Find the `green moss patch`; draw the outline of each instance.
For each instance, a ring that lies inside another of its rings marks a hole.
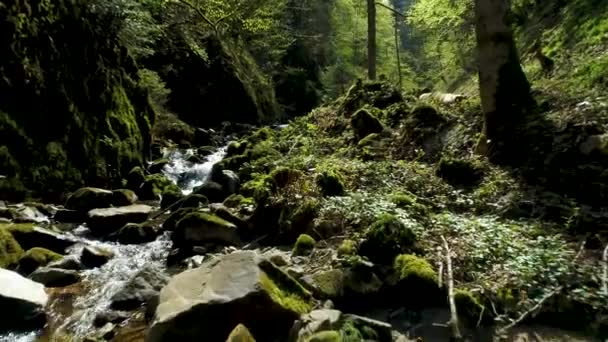
[[[309,255],[313,251],[316,241],[309,235],[305,234],[301,234],[298,238],[293,248],[292,253],[294,256],[298,256]]]
[[[0,267],[4,268],[8,268],[12,266],[15,266],[22,256],[24,252],[22,248],[9,231],[6,227],[7,225],[0,224]]]
[[[260,263],[260,267],[263,271],[261,275],[261,283],[264,288],[271,297],[273,301],[287,309],[300,315],[309,312],[312,308],[312,295],[295,280],[268,261],[265,260]]]
[[[63,257],[62,255],[47,249],[38,247],[30,249],[23,254],[19,260],[19,272],[26,275],[32,272],[38,268],[38,267],[45,266],[51,262],[61,259]]]
[[[390,263],[396,255],[414,248],[417,240],[416,234],[408,227],[403,224],[396,216],[385,214],[379,217],[366,231],[364,235],[365,240],[361,244],[359,250],[360,255],[367,256],[370,260],[381,263]]]

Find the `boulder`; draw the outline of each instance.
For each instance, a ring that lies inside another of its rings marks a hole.
[[[176,228],[172,236],[175,247],[194,246],[202,245],[206,243],[216,243],[226,245],[241,245],[241,240],[239,235],[237,226],[215,215],[202,212],[194,212],[187,215],[177,223]]]
[[[174,231],[176,227],[178,222],[187,215],[193,212],[196,212],[196,208],[181,208],[172,212],[165,220],[162,225],[163,232],[164,231]]]
[[[382,123],[372,114],[366,109],[359,109],[351,118],[351,125],[353,129],[355,136],[358,141],[373,133],[381,133],[384,129]]]
[[[161,158],[151,162],[148,167],[148,170],[150,174],[160,174],[166,165],[169,164],[169,160],[166,158]]]
[[[17,223],[35,223],[48,222],[48,217],[44,214],[36,207],[24,206],[19,206],[15,208],[11,208],[8,210],[13,210],[14,214],[13,222]]]
[[[215,175],[212,171],[212,181],[219,183],[227,196],[237,193],[239,189],[240,183],[240,179],[238,175],[234,171],[230,170],[223,170],[220,172],[215,172]]]
[[[94,247],[87,246],[82,249],[80,261],[86,268],[94,268],[102,266],[106,263],[113,257],[113,252]]]
[[[18,272],[24,275],[27,275],[31,273],[41,266],[45,266],[51,262],[56,261],[62,258],[62,255],[59,254],[44,248],[36,247],[26,251],[19,261]]]
[[[146,176],[144,181],[138,191],[139,199],[146,200],[156,200],[162,197],[162,195],[168,192],[180,192],[179,187],[172,182],[165,176],[161,174],[155,174]]]
[[[301,316],[300,319],[295,322],[290,332],[288,340],[293,342],[300,341],[304,341],[309,337],[319,332],[339,329],[340,320],[342,315],[341,311],[329,309],[322,309],[320,310],[315,310]]]
[[[239,229],[244,230],[248,228],[248,222],[243,219],[234,213],[224,205],[219,203],[215,203],[209,206],[213,214],[237,226]]]
[[[244,325],[240,324],[238,324],[230,334],[227,339],[226,342],[255,342],[255,339]]]
[[[11,225],[0,224],[0,268],[5,268],[16,265],[20,259],[24,252],[24,251],[20,245],[15,239],[14,237],[5,227]]]
[[[198,208],[202,206],[205,206],[209,204],[209,201],[205,196],[197,194],[191,194],[185,198],[181,204],[180,208]]]
[[[6,310],[10,308],[10,314],[5,314],[0,321],[0,332],[28,329],[42,328],[46,320],[44,312],[44,308],[47,304],[48,298],[43,285],[35,282],[23,277],[17,273],[0,268],[0,307]]]
[[[158,235],[156,230],[152,224],[148,222],[138,224],[132,223],[127,224],[116,233],[118,242],[122,244],[139,244],[154,241]]]
[[[114,195],[112,191],[90,187],[85,187],[77,190],[68,197],[65,206],[68,209],[76,210],[82,212],[87,212],[90,210],[97,208],[106,208],[112,206],[114,202]]]
[[[184,197],[183,193],[181,191],[179,192],[174,191],[170,191],[165,193],[162,195],[161,203],[160,204],[162,209],[167,209],[178,201],[182,200]]]
[[[64,209],[58,209],[53,217],[54,221],[65,223],[80,223],[86,221],[86,212],[81,212],[76,210]]]
[[[71,285],[78,282],[81,278],[78,271],[47,267],[41,267],[36,270],[31,274],[30,274],[29,278],[48,287],[63,287]]]
[[[261,341],[271,341],[286,336],[294,321],[312,308],[311,295],[294,280],[268,261],[252,251],[241,251],[214,259],[195,269],[189,270],[174,276],[161,291],[158,306],[146,340],[150,342],[175,340],[176,341],[201,340],[213,342],[225,340],[236,325],[242,324],[248,327],[254,336]]]
[[[40,247],[48,249],[54,252],[62,254],[65,253],[65,249],[75,244],[76,241],[48,229],[36,226],[32,224],[12,224],[5,227],[14,237],[23,249],[27,250],[36,247]]]
[[[138,191],[145,180],[145,174],[142,168],[138,166],[135,166],[127,175],[127,187],[132,190],[134,191]]]
[[[111,308],[115,310],[126,311],[135,310],[147,302],[152,298],[158,295],[161,288],[167,284],[169,280],[169,277],[159,270],[151,267],[147,267],[138,273],[134,278],[127,282],[123,289],[116,293],[112,298]]]
[[[193,190],[195,191],[193,193],[205,196],[211,203],[220,203],[229,196],[223,189],[221,184],[209,181]]]
[[[129,223],[141,223],[146,221],[153,208],[147,205],[132,205],[123,207],[111,208],[95,209],[88,212],[86,222],[88,227],[94,234],[101,235],[108,235],[123,227]]]
[[[115,206],[127,206],[135,203],[138,199],[138,198],[134,191],[127,189],[120,189],[116,190],[112,190],[114,196],[112,205]]]
[[[78,257],[73,255],[68,255],[58,260],[51,262],[47,265],[48,267],[53,268],[69,270],[80,270],[84,269],[84,267]]]

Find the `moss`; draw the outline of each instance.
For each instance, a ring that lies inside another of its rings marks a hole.
[[[160,174],[155,174],[146,176],[143,185],[139,191],[139,195],[141,199],[146,200],[153,200],[157,199],[166,193],[171,192],[180,192],[180,189],[166,177]]]
[[[438,275],[428,261],[419,257],[412,255],[404,254],[396,257],[393,266],[398,282],[397,289],[406,296],[404,304],[411,306],[430,306],[441,302],[445,299],[441,294],[438,284]]]
[[[127,189],[119,189],[117,190],[113,190],[113,204],[117,206],[125,206],[130,205],[134,203],[138,200],[137,196],[134,191]]]
[[[311,227],[314,220],[318,215],[320,204],[318,200],[314,198],[308,198],[302,200],[292,212],[289,207],[285,207],[284,213],[289,213],[284,216],[288,216],[288,222],[281,222],[281,234],[284,238],[292,240],[298,235],[305,232]]]
[[[337,254],[340,256],[348,256],[355,255],[356,253],[356,245],[354,241],[352,240],[348,240],[348,239],[343,241],[340,245],[337,250]]]
[[[344,194],[344,187],[343,183],[342,178],[338,172],[330,170],[327,170],[322,172],[316,176],[316,182],[321,192],[325,196],[340,196]]]
[[[8,268],[16,265],[22,256],[24,252],[19,243],[15,240],[13,236],[6,228],[7,225],[0,224],[0,268]]]
[[[475,160],[471,160],[449,157],[443,157],[440,161],[437,167],[436,174],[450,184],[456,186],[474,186],[478,185],[482,182],[484,175],[483,168],[479,161]]]
[[[312,278],[316,287],[316,291],[318,291],[318,295],[324,299],[333,299],[339,297],[343,295],[344,283],[344,272],[338,269],[334,269],[328,271],[320,272],[313,274]]]
[[[346,340],[343,340],[341,335],[340,332],[336,331],[320,331],[322,332],[318,332],[306,339],[306,342],[342,342]],[[359,340],[357,341],[361,341],[363,340]]]
[[[192,208],[188,207],[189,208],[181,208],[172,212],[167,218],[162,225],[164,230],[171,231],[175,230],[176,227],[178,222],[188,214],[193,212],[196,211],[196,208]]]
[[[168,191],[162,195],[161,203],[160,204],[162,209],[165,209],[176,203],[178,201],[184,198],[184,196],[181,191]]]
[[[395,192],[390,195],[390,200],[398,207],[402,208],[406,208],[414,204],[415,204],[417,199],[415,195],[410,192]]]
[[[312,295],[295,280],[274,265],[270,261],[264,260],[260,264],[260,268],[263,270],[260,281],[263,287],[274,301],[283,307],[299,315],[306,313],[312,310]]]
[[[253,336],[247,328],[243,324],[239,324],[233,329],[228,338],[225,342],[255,342],[255,340]]]
[[[241,155],[244,153],[248,146],[248,142],[246,141],[236,142],[238,141],[233,141],[228,144],[228,146],[226,152],[226,157],[231,157],[239,155]]]
[[[0,224],[0,229],[2,229],[3,228],[12,233],[29,233],[33,231],[35,227],[33,223],[12,223],[8,224]]]
[[[121,244],[137,244],[154,241],[157,235],[156,230],[152,224],[148,222],[138,224],[130,223],[126,225],[119,230],[117,234],[118,240]]]
[[[316,243],[316,241],[309,235],[305,234],[301,234],[298,238],[293,248],[292,253],[294,256],[298,256],[309,255],[312,251],[313,250]]]
[[[457,289],[454,294],[454,298],[457,309],[458,315],[469,325],[474,325],[481,319],[483,319],[482,315],[485,311],[484,306],[480,304],[479,299],[473,294],[469,290]]]
[[[353,129],[356,140],[359,141],[369,135],[373,133],[381,133],[385,129],[378,119],[378,118],[373,115],[366,109],[359,109],[351,118],[351,125]]]
[[[254,198],[256,202],[261,203],[265,202],[272,194],[275,190],[276,186],[273,179],[268,175],[258,175],[253,179],[247,182],[241,186],[240,193],[245,196]]]
[[[224,200],[223,204],[228,207],[231,208],[238,208],[236,207],[244,206],[255,205],[255,201],[253,198],[249,197],[244,197],[243,195],[239,194],[233,194],[228,197],[228,198]]]
[[[247,136],[247,140],[255,144],[265,141],[275,136],[275,132],[270,128],[268,127],[264,127],[257,130],[248,137]]]
[[[88,211],[97,208],[106,208],[112,206],[114,199],[114,194],[110,191],[98,188],[84,187],[86,188],[81,188],[72,193],[68,198],[65,205],[66,208],[81,211]]]
[[[192,194],[186,197],[182,202],[180,207],[183,208],[199,208],[200,206],[204,206],[209,204],[209,201],[206,196],[198,194]]]
[[[391,263],[395,256],[405,251],[412,250],[415,246],[417,238],[415,234],[410,228],[405,226],[397,217],[387,214],[383,214],[367,229],[364,235],[365,240],[361,243],[359,251],[360,255],[367,256],[370,260],[380,263]]]
[[[63,257],[62,255],[47,249],[38,247],[33,248],[25,252],[19,260],[19,271],[23,274],[29,274],[38,268],[38,267],[45,266],[51,262],[61,259]]]
[[[285,167],[279,167],[270,172],[270,176],[274,181],[278,188],[282,188],[291,183],[295,181],[303,175],[301,171]]]
[[[169,159],[165,158],[160,158],[151,162],[148,167],[148,171],[152,174],[154,174],[161,173],[164,167],[170,162]]]

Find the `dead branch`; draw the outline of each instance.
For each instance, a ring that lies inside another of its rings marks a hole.
[[[456,305],[454,297],[454,289],[451,256],[450,257],[451,252],[447,241],[445,237],[441,236],[443,242],[443,246],[445,250],[445,256],[447,268],[447,277],[448,295],[449,303],[450,307],[451,317],[449,324],[452,330],[452,338],[457,341],[461,340],[462,336],[460,331]]]
[[[439,262],[439,267],[438,276],[439,274],[438,280],[438,284],[441,289],[443,286],[443,275],[444,269],[443,271],[444,265],[443,260],[440,259]]]
[[[608,295],[608,244],[607,244],[603,252],[602,260],[603,264],[603,268],[602,287],[604,295]]]

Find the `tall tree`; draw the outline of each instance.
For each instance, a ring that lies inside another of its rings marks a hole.
[[[376,80],[376,13],[375,0],[367,0],[367,10],[368,32],[368,76],[370,80]]]
[[[526,115],[534,104],[530,91],[530,87],[525,75],[521,69],[512,30],[508,21],[508,12],[510,8],[510,0],[475,0],[476,28],[476,35],[478,48],[479,78],[480,97],[484,116],[484,125],[482,135],[477,147],[478,152],[489,156],[495,162],[512,162],[517,154],[517,149],[519,145],[518,130],[525,121]]]

